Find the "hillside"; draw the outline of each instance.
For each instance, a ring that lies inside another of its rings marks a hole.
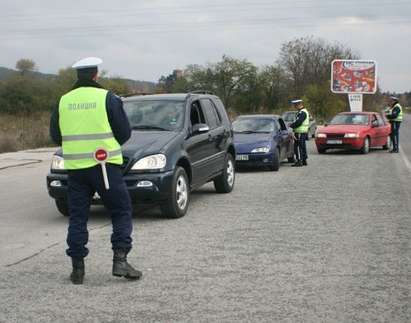
[[[124,80],[130,88],[131,92],[135,93],[139,92],[146,93],[150,93],[154,92],[156,87],[156,83],[152,82],[135,80],[130,79],[120,78],[120,80]],[[0,81],[6,80],[14,74],[19,73],[15,70],[3,67],[0,67]],[[57,76],[54,74],[48,74],[35,71],[36,72],[28,72],[35,77],[43,79],[51,79]]]

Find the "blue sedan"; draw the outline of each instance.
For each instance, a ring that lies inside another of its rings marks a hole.
[[[294,162],[294,141],[292,133],[281,117],[273,115],[244,115],[239,117],[233,122],[234,138],[234,143],[236,150],[236,163],[238,167],[244,166],[259,167],[267,167],[274,171],[278,171],[282,161],[287,159],[290,162]]]

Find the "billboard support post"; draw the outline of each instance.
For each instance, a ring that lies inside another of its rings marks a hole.
[[[363,94],[357,93],[349,93],[348,95],[350,107],[351,112],[362,112],[363,110]]]

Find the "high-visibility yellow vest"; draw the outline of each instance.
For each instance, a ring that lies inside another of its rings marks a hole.
[[[398,102],[391,110],[390,112],[392,115],[392,112],[395,107],[399,107],[400,111],[400,112],[397,117],[398,118],[391,120],[393,121],[402,122],[403,120],[403,111],[401,106]]]
[[[294,129],[294,132],[297,133],[308,133],[309,129],[309,122],[310,124],[309,118],[309,114],[307,109],[304,108],[299,111],[301,112],[305,112],[306,114],[306,118],[303,122],[299,127]]]
[[[60,98],[59,109],[59,122],[62,138],[62,146],[65,169],[82,169],[92,167],[98,164],[94,158],[94,153],[98,148],[102,148],[109,152],[109,157],[106,162],[121,165],[123,162],[121,147],[113,135],[111,127],[109,123],[106,108],[106,99],[108,91],[103,89],[91,87],[80,87],[69,92]]]

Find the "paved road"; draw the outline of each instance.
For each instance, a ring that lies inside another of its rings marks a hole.
[[[0,322],[411,322],[411,171],[407,168],[402,155],[377,150],[367,155],[335,153],[322,156],[316,154],[311,143],[309,167],[294,169],[285,164],[278,173],[266,172],[245,172],[238,174],[235,192],[228,195],[217,195],[209,184],[194,194],[188,216],[177,220],[163,220],[155,209],[135,214],[135,247],[129,260],[145,273],[142,281],[129,283],[111,276],[110,228],[107,215],[103,209],[95,209],[91,216],[90,255],[86,261],[87,271],[85,286],[72,286],[68,279],[70,264],[64,254],[65,244],[66,219],[58,215],[47,196],[45,184],[49,152],[14,155],[7,155],[8,162],[13,159],[26,160],[28,156],[41,162],[0,170],[1,191],[0,202]],[[411,134],[404,125],[402,135],[403,143],[411,139]],[[411,158],[411,147],[404,143],[403,152]]]

